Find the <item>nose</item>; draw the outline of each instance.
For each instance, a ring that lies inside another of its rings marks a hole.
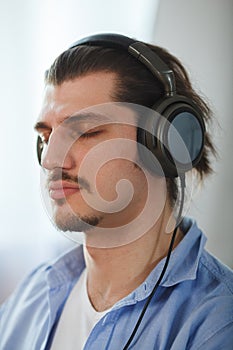
[[[72,167],[73,163],[70,150],[72,145],[70,145],[61,133],[55,130],[55,131],[51,133],[48,144],[44,146],[41,158],[41,165],[44,169],[48,170],[52,170],[55,168],[60,168],[69,169]]]

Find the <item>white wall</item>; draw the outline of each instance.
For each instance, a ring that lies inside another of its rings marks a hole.
[[[232,151],[233,147],[233,116],[232,112],[233,106],[233,0],[227,0],[161,0],[154,28],[154,42],[167,48],[181,59],[190,73],[195,85],[208,99],[215,113],[215,117],[221,126],[216,122],[215,128],[212,132],[220,157],[214,166],[216,172],[195,197],[190,214],[197,218],[199,225],[205,230],[208,240],[207,248],[233,268],[233,256],[232,252],[233,244],[233,187],[232,183],[233,165]]]

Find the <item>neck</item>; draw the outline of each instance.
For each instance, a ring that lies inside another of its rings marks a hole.
[[[166,257],[172,234],[165,233],[169,214],[166,210],[154,227],[140,238],[128,244],[112,248],[105,248],[85,247],[84,251],[87,269],[87,287],[90,300],[97,311],[102,311],[108,308],[127,295],[140,285],[162,258]],[[181,236],[179,232],[176,239],[175,246],[180,242]]]

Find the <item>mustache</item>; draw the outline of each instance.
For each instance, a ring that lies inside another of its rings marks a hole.
[[[78,176],[74,176],[65,171],[59,170],[60,169],[56,169],[50,173],[47,178],[47,187],[51,181],[62,181],[60,180],[68,181],[72,182],[76,184],[83,189],[87,190],[90,194],[90,185],[86,179]]]

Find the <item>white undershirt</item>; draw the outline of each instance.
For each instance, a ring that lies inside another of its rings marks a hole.
[[[67,300],[62,313],[56,330],[51,348],[51,350],[62,350],[66,349],[73,350],[82,350],[89,335],[95,324],[110,310],[106,310],[102,312],[98,312],[95,310],[90,302],[87,291],[87,273],[85,268],[78,281],[71,292]]]

